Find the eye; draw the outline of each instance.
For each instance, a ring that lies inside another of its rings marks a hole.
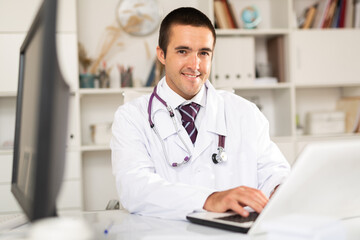
[[[210,56],[210,53],[206,51],[202,51],[204,52],[200,52],[200,55],[205,56]]]
[[[178,50],[177,52],[180,54],[186,54],[186,50]]]

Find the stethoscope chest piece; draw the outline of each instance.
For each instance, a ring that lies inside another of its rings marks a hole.
[[[218,151],[217,155],[215,152],[212,156],[212,161],[216,164],[223,162],[226,162],[227,160],[227,155],[224,149],[225,148],[219,147],[218,146]]]

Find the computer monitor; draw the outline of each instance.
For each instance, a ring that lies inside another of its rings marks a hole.
[[[57,0],[44,0],[29,30],[20,50],[20,60],[16,112],[15,135],[13,161],[12,183],[11,190],[19,204],[30,221],[56,215],[56,200],[63,180],[68,112],[69,87],[63,79],[58,63],[56,49],[56,32]]]

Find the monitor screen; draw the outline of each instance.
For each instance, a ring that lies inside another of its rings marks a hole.
[[[12,184],[11,190],[24,212],[31,221],[42,218],[56,215],[56,199],[60,189],[64,172],[69,90],[68,86],[63,79],[59,68],[56,51],[56,32],[57,0],[44,0],[29,30],[20,50],[20,57],[16,115]]]

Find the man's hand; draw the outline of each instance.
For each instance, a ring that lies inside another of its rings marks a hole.
[[[243,207],[248,206],[255,210],[256,212],[260,213],[263,209],[269,200],[261,191],[256,189],[244,186],[241,186],[236,188],[225,191],[219,192],[215,192],[208,197],[205,203],[203,208],[208,211],[217,212],[225,212],[228,210],[232,210],[237,213],[246,218],[249,214]]]

